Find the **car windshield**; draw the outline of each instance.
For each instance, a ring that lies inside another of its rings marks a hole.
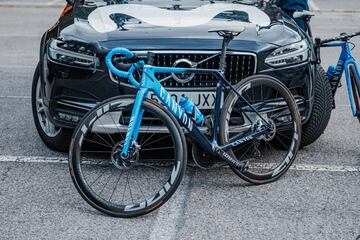
[[[204,5],[214,3],[235,3],[251,5],[255,4],[259,0],[85,0],[83,5],[97,7],[109,5],[120,4],[138,4],[154,6],[162,8],[181,10],[187,10],[195,8]]]

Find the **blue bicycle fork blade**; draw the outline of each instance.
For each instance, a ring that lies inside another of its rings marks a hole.
[[[136,96],[130,119],[129,126],[126,136],[124,144],[124,146],[121,153],[122,157],[127,157],[128,155],[128,149],[133,139],[135,142],[139,131],[141,120],[143,112],[143,109],[141,109],[142,101],[143,103],[144,98],[148,92],[148,88],[142,88],[137,92]]]

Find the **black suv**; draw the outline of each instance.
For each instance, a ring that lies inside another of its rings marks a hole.
[[[221,49],[221,38],[215,34],[209,34],[208,30],[229,21],[236,22],[246,26],[246,30],[230,43],[226,67],[226,78],[234,84],[253,74],[266,74],[274,76],[286,84],[295,96],[302,117],[303,127],[302,146],[308,145],[317,139],[325,129],[330,117],[332,101],[330,87],[323,69],[315,64],[312,58],[311,44],[306,34],[296,24],[293,20],[274,4],[262,1],[170,0],[77,0],[66,6],[56,24],[44,34],[41,41],[40,60],[34,75],[32,93],[32,105],[36,127],[43,141],[52,149],[63,151],[68,148],[72,132],[82,116],[99,102],[116,95],[133,94],[136,90],[123,79],[118,78],[110,73],[106,67],[103,59],[99,58],[95,49],[91,47],[95,43],[105,48],[124,47],[136,52],[138,56],[149,64],[160,66],[174,66],[194,68],[219,68],[219,56],[213,55]],[[216,83],[212,76],[202,75],[173,75],[157,75],[165,87],[177,98],[183,94],[191,97],[204,114],[212,112]],[[149,98],[154,98],[150,93]]]

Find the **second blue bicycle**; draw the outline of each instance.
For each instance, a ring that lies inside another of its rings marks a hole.
[[[352,38],[360,35],[360,32],[352,33],[351,34],[345,33],[333,38],[325,39],[319,42],[321,47],[341,47],[341,52],[336,66],[330,66],[327,72],[327,75],[331,84],[332,88],[333,97],[335,97],[337,90],[341,85],[341,78],[344,72],[345,74],[346,82],[350,104],[352,111],[353,116],[358,118],[360,123],[360,69],[358,64],[356,60],[352,55],[352,48],[356,46],[349,40]],[[335,109],[335,100],[333,106]]]

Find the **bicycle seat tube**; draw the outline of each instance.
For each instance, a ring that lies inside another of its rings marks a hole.
[[[223,75],[225,74],[226,64],[226,62],[227,48],[230,42],[234,37],[235,36],[229,36],[225,35],[223,38],[222,45],[221,57],[220,62],[220,70]]]

